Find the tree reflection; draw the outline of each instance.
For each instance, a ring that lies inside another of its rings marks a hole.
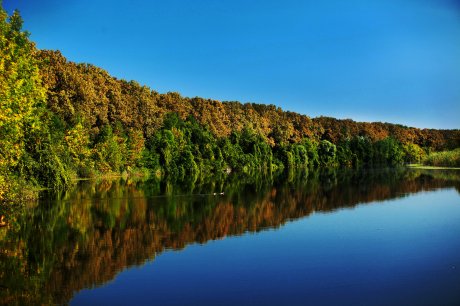
[[[237,235],[281,226],[287,221],[307,216],[314,212],[328,212],[361,204],[401,197],[418,192],[453,187],[460,191],[460,176],[458,172],[436,172],[405,170],[363,170],[356,171],[335,171],[288,173],[282,177],[223,177],[211,179],[201,179],[193,178],[193,182],[168,182],[155,180],[139,181],[123,179],[97,182],[83,181],[73,190],[57,196],[46,195],[36,207],[28,209],[16,217],[11,216],[8,227],[0,229],[0,303],[11,304],[44,304],[67,303],[76,291],[102,284],[112,279],[121,270],[134,265],[140,265],[166,249],[180,249],[191,243],[201,243],[231,235]]]

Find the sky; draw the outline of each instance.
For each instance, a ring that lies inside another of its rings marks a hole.
[[[422,128],[460,129],[460,0],[226,0],[143,0],[39,0],[3,0],[3,7],[10,13],[15,9],[19,10],[24,20],[24,28],[31,33],[31,38],[40,49],[59,49],[70,61],[91,63],[104,69],[117,78],[136,81],[162,93],[174,90],[184,96],[210,98],[222,101],[235,101],[271,104],[312,117],[323,116],[352,119],[358,121],[378,121],[395,123]]]

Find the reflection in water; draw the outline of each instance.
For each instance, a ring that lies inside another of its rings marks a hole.
[[[58,197],[46,196],[34,209],[29,209],[12,221],[7,229],[0,229],[0,304],[39,304],[67,303],[76,291],[86,288],[90,288],[112,280],[119,271],[129,266],[140,265],[166,249],[180,249],[191,243],[202,243],[227,236],[279,227],[287,221],[307,216],[314,212],[327,212],[360,204],[390,199],[417,192],[453,187],[460,192],[460,181],[457,172],[425,172],[410,170],[355,171],[291,174],[278,179],[268,178],[264,179],[229,177],[208,182],[183,182],[176,184],[170,182],[121,180],[94,182],[82,182],[77,188]]]

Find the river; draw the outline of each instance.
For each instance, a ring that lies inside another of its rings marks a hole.
[[[460,173],[456,171],[426,171],[403,169],[380,169],[292,173],[277,177],[263,176],[258,178],[230,176],[186,182],[122,179],[80,182],[74,189],[60,194],[43,194],[39,202],[27,207],[0,231],[0,304],[141,305],[460,305]]]

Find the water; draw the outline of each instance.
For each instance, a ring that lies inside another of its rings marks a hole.
[[[255,179],[227,178],[221,180],[182,183],[117,181],[109,182],[86,182],[59,198],[45,197],[39,205],[29,209],[17,219],[16,225],[0,233],[1,260],[0,295],[2,303],[94,305],[413,305],[460,305],[460,176],[458,172],[390,170],[375,171],[312,173],[275,179]]]

